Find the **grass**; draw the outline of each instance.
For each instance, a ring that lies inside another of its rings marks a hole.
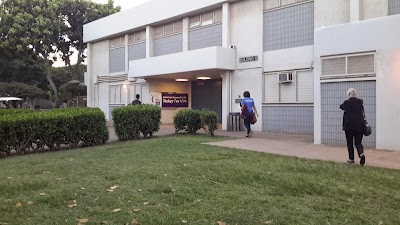
[[[222,221],[232,225],[279,224],[329,225],[340,224],[400,224],[400,172],[395,170],[355,166],[330,162],[316,161],[215,147],[201,144],[205,142],[222,140],[202,135],[191,136],[185,135],[176,135],[168,137],[128,142],[118,142],[98,147],[13,157],[0,160],[0,223],[32,225],[43,224],[77,224],[77,219],[85,218],[89,220],[86,224],[100,224],[103,220],[110,224],[130,224],[134,217],[141,225],[176,224],[185,224],[210,225]],[[114,192],[109,193],[105,191],[114,185],[119,186]],[[77,206],[73,208],[66,207],[76,199]],[[120,213],[111,211],[120,207]],[[22,203],[22,207],[15,207],[18,202]],[[34,205],[26,205],[31,200]],[[43,197],[38,194],[47,193]]]

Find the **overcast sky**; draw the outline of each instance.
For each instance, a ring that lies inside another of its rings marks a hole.
[[[123,11],[136,6],[144,3],[150,1],[148,0],[114,0],[114,5],[117,6],[121,6],[121,10]],[[104,4],[108,2],[108,0],[92,0],[93,2],[102,3]]]
[[[150,1],[151,0],[114,0],[114,5],[117,6],[121,6],[121,11],[127,10],[128,9]],[[53,66],[60,67],[58,66],[63,66],[65,65],[63,61],[59,58],[58,59],[53,65]],[[71,56],[71,63],[76,63],[77,59],[77,58],[76,54],[75,54]],[[91,0],[94,2],[100,3],[104,4],[108,2],[108,0]],[[83,63],[86,64],[86,61]]]

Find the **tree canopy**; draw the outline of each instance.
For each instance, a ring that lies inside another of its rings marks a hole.
[[[109,0],[107,4],[100,4],[92,2],[88,0],[3,0],[0,4],[0,50],[6,53],[4,57],[0,57],[0,79],[6,70],[10,74],[10,69],[16,71],[15,66],[20,69],[29,64],[29,60],[38,60],[39,66],[45,73],[53,93],[55,103],[59,103],[58,89],[53,79],[51,67],[57,59],[56,55],[61,55],[61,58],[68,66],[73,67],[70,58],[74,49],[78,52],[78,60],[72,70],[71,80],[77,80],[79,75],[79,67],[86,57],[85,52],[86,46],[83,42],[83,25],[87,23],[119,11],[121,7],[114,7],[114,2]],[[12,61],[13,57],[21,61]],[[21,73],[20,76],[24,76],[27,74]]]
[[[64,21],[67,26],[67,29],[65,29],[63,34],[64,39],[60,42],[58,46],[61,52],[63,61],[65,62],[67,66],[71,66],[71,60],[70,58],[73,53],[74,49],[77,53],[78,58],[73,69],[74,79],[76,79],[75,75],[79,75],[78,74],[79,65],[86,59],[86,53],[85,51],[87,47],[86,43],[83,43],[83,25],[91,22],[101,18],[120,11],[120,7],[114,7],[114,2],[111,0],[109,0],[107,4],[100,4],[89,1],[75,0],[63,0],[66,2],[61,9],[61,13]]]
[[[22,83],[16,82],[6,83],[0,82],[0,96],[3,97],[11,97],[28,98],[26,97],[33,98],[43,97],[47,94],[41,89],[31,85],[29,85]]]

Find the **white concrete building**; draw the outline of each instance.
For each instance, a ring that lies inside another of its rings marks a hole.
[[[373,134],[364,140],[366,147],[400,150],[400,140],[396,131],[400,124],[400,102],[396,100],[400,94],[400,0],[167,0],[154,0],[139,6],[84,25],[84,41],[88,43],[88,69],[85,82],[88,88],[88,106],[99,107],[105,112],[107,119],[111,120],[111,109],[129,103],[140,93],[142,103],[156,103],[169,93],[187,94],[188,104],[178,106],[162,104],[162,123],[172,123],[173,114],[182,107],[214,110],[219,114],[223,129],[227,128],[228,112],[239,112],[238,100],[246,90],[250,91],[260,114],[259,120],[253,130],[286,133],[313,134],[315,144],[345,145],[345,137],[341,129],[342,115],[339,105],[345,100],[346,90],[351,87],[358,89],[358,96],[364,99],[367,119],[373,128]]]

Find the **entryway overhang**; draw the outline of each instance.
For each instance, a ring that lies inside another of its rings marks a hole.
[[[130,61],[129,64],[129,68],[128,79],[131,80],[139,78],[157,78],[160,76],[164,76],[167,74],[178,74],[190,76],[199,71],[235,70],[235,49],[231,48],[215,47],[210,47],[208,48],[200,49],[155,57]],[[191,77],[180,77],[185,78],[191,79]]]

